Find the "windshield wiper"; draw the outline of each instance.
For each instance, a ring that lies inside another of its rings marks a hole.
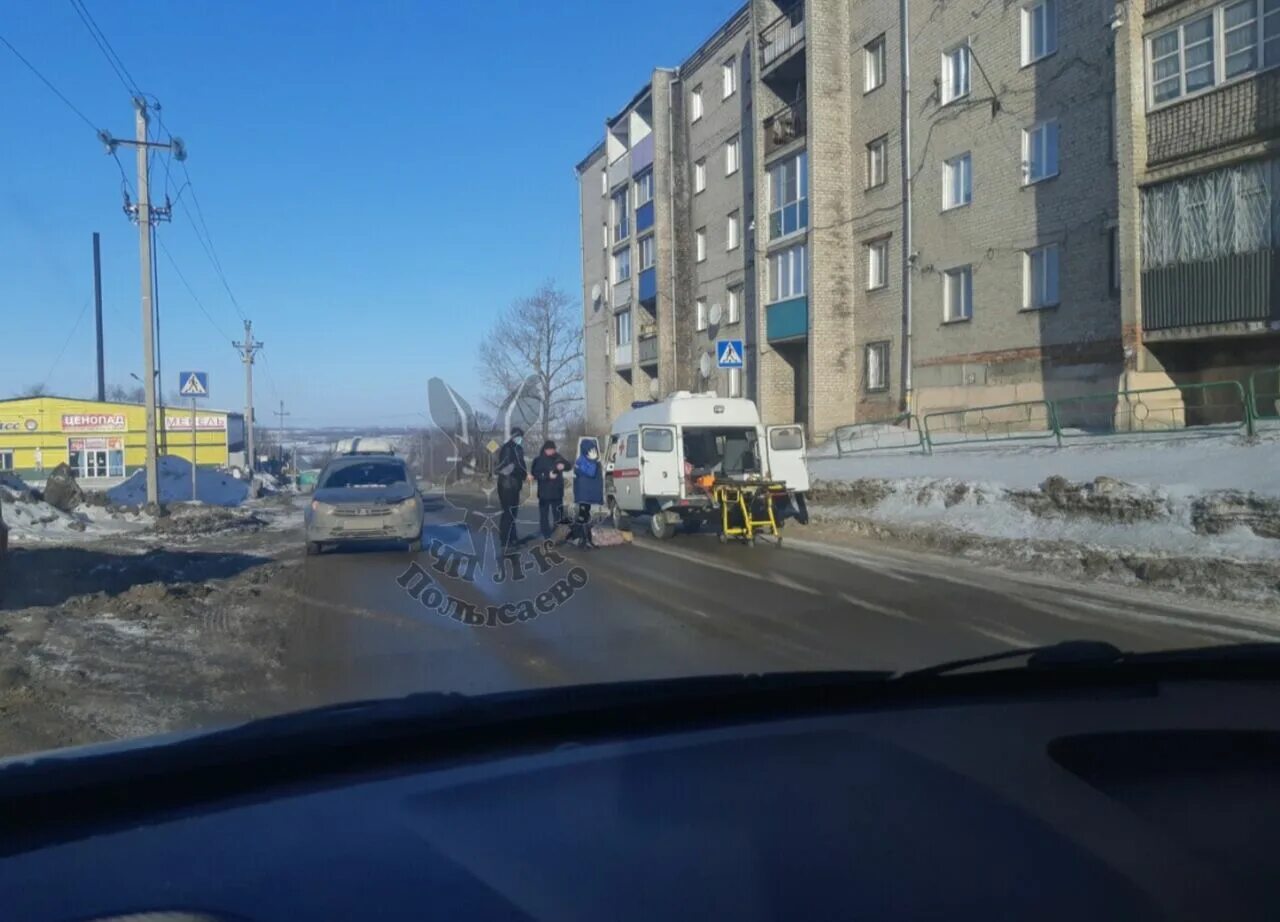
[[[1066,668],[1076,666],[1092,667],[1117,664],[1132,656],[1107,642],[1087,640],[1076,640],[1044,645],[1010,649],[975,657],[948,661],[922,668],[899,673],[894,680],[911,680],[934,677],[956,672],[972,667],[1021,658],[1026,658],[1025,667],[1029,669],[1048,668]]]

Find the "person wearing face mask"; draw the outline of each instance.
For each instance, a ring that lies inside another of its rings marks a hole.
[[[514,427],[508,440],[501,447],[495,468],[497,475],[497,490],[501,511],[499,531],[503,546],[509,548],[518,543],[516,528],[516,517],[521,501],[521,490],[529,475],[523,448],[523,432],[521,428]]]
[[[580,547],[591,548],[596,546],[592,536],[591,517],[593,505],[603,505],[604,500],[603,479],[603,471],[600,463],[597,443],[591,439],[585,439],[581,442],[579,456],[574,467],[574,499],[577,504],[577,512],[574,525],[574,537]]]
[[[545,537],[550,537],[557,523],[564,517],[564,475],[570,464],[558,453],[554,441],[548,439],[543,445],[539,455],[532,463],[531,472],[537,484],[541,533]]]

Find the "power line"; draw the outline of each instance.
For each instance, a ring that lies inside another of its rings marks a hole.
[[[212,236],[205,218],[195,186],[185,162],[181,162],[186,182],[184,188],[189,188],[191,199],[195,207],[196,218],[192,218],[190,211],[184,203],[183,208],[192,222],[200,241],[233,305],[242,320],[247,319],[239,302],[232,290],[215,248]]]
[[[42,387],[47,387],[49,382],[57,368],[78,328],[87,310],[93,299],[89,298],[85,302],[76,320],[63,343],[61,348],[45,376],[42,383]]]
[[[232,337],[226,333],[209,312],[193,289],[174,258],[161,238],[157,237],[156,240],[159,247],[169,261],[179,279],[190,295],[197,307],[214,328],[224,339],[231,341]]]
[[[14,55],[24,65],[66,106],[96,133],[100,129],[77,107],[46,77],[28,60],[6,39],[0,34],[0,43],[4,44]]]
[[[127,92],[132,96],[142,96],[141,91],[122,61],[92,16],[84,5],[83,0],[70,0],[70,3]]]

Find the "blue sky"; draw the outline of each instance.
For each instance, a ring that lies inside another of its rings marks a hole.
[[[653,67],[676,65],[740,5],[730,0],[651,0],[641,10],[598,0],[459,2],[305,2],[84,0],[140,88],[160,99],[166,129],[186,141],[193,185],[230,287],[267,347],[255,381],[260,420],[283,398],[294,425],[411,423],[425,407],[425,380],[439,374],[474,396],[477,343],[499,309],[551,277],[577,298],[579,269],[577,197],[572,168],[602,136],[602,123],[644,83]],[[87,126],[0,45],[0,87],[9,101],[0,132],[0,397],[45,380],[53,392],[91,395],[94,389],[91,233],[102,233],[107,380],[127,384],[141,368],[137,232],[121,211],[120,173]],[[241,406],[243,370],[230,342],[242,325],[181,204],[159,234],[214,322],[203,315],[159,251],[163,389],[172,390],[180,368],[210,370],[214,406]],[[69,2],[21,0],[0,11],[0,32],[98,126],[131,137],[134,115],[127,95]],[[164,171],[158,162],[152,190],[164,193]],[[132,178],[132,154],[120,156]]]

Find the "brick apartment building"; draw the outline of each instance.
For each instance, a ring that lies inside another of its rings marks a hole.
[[[599,429],[632,401],[686,389],[753,396],[769,422],[803,421],[816,439],[845,422],[888,419],[907,406],[917,412],[1085,394],[1227,376],[1280,362],[1271,234],[1280,224],[1272,149],[1280,116],[1280,78],[1266,72],[1268,49],[1280,63],[1280,0],[1094,3],[1041,0],[996,4],[975,0],[909,6],[910,77],[905,94],[898,0],[749,0],[681,66],[661,71],[605,127],[605,141],[579,164],[589,420]],[[713,368],[715,338],[745,339],[747,368],[742,376]]]

